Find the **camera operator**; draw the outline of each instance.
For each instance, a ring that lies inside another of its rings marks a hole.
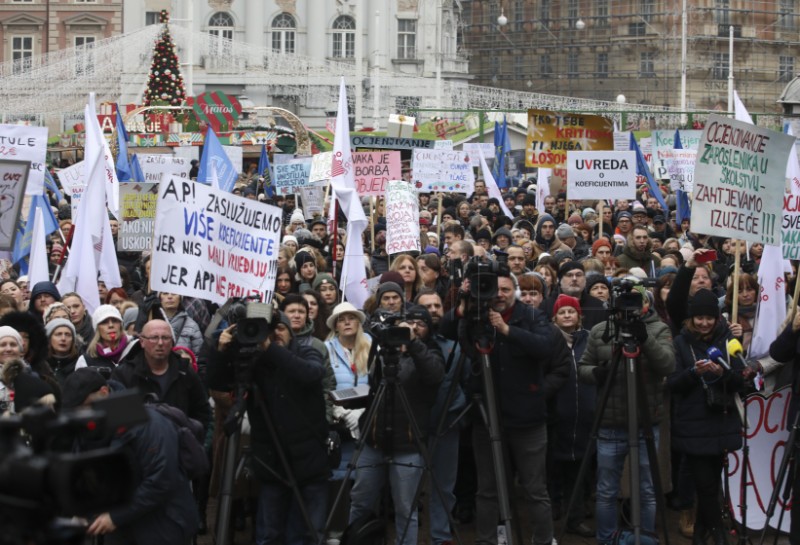
[[[609,380],[613,382],[598,434],[597,453],[597,499],[596,503],[597,539],[600,544],[611,544],[617,525],[617,505],[623,464],[628,452],[628,399],[624,364],[617,365],[616,376],[610,376],[611,363],[615,356],[612,352],[614,345],[604,333],[615,336],[619,327],[628,327],[642,350],[637,362],[638,372],[642,373],[645,391],[638,393],[647,400],[650,420],[657,447],[659,422],[664,413],[663,394],[663,379],[675,370],[675,356],[672,337],[669,327],[661,321],[653,309],[645,288],[638,284],[632,286],[630,295],[637,294],[641,297],[641,306],[633,319],[626,323],[619,314],[611,324],[596,324],[591,330],[588,345],[580,361],[579,376],[582,381],[595,384],[600,388]],[[642,514],[642,530],[655,532],[656,498],[644,436],[641,430],[639,434],[640,452],[640,487]],[[631,282],[639,282],[633,276]]]
[[[287,483],[287,475],[278,455],[277,448],[283,449],[317,534],[324,528],[327,505],[327,480],[330,473],[327,457],[328,428],[322,382],[326,370],[319,352],[312,347],[298,344],[293,337],[292,324],[284,314],[275,311],[272,322],[274,327],[251,355],[241,352],[242,346],[236,338],[237,323],[220,332],[217,349],[212,351],[209,362],[209,380],[212,386],[235,382],[236,366],[246,366],[252,373],[252,380],[259,388],[262,399],[256,400],[252,394],[247,397],[247,409],[251,427],[252,469],[260,485],[256,526],[256,544],[261,545],[277,543],[312,545],[317,543],[306,524],[291,488]],[[265,404],[280,444],[275,444],[260,406],[261,401]]]
[[[546,400],[554,395],[569,376],[569,350],[561,333],[548,323],[544,313],[516,301],[516,283],[507,268],[500,266],[497,275],[497,289],[488,312],[488,321],[497,333],[489,356],[505,448],[531,505],[531,522],[534,528],[533,545],[550,545],[554,539],[551,506],[546,484],[547,416]],[[499,517],[498,488],[494,471],[490,435],[486,425],[479,419],[473,425],[473,445],[478,476],[476,503],[476,544],[497,544],[497,524]],[[471,343],[476,340],[465,335],[468,325],[466,301],[462,300],[458,307],[444,316],[440,330],[445,337],[460,340],[463,349],[472,354],[475,350]],[[469,293],[471,280],[468,274],[461,287],[462,294]]]
[[[423,306],[412,306],[405,319],[392,315],[399,328],[409,328],[410,342],[399,347],[397,362],[390,362],[391,356],[382,345],[379,353],[383,365],[375,365],[370,377],[371,396],[377,391],[380,380],[379,374],[396,373],[397,386],[405,395],[421,435],[414,438],[410,420],[397,393],[387,390],[375,412],[375,422],[364,422],[365,416],[360,419],[361,433],[366,436],[363,450],[358,461],[351,496],[350,524],[363,518],[376,509],[387,475],[394,505],[396,536],[400,537],[409,523],[404,539],[397,542],[406,545],[417,545],[417,506],[412,503],[425,464],[415,441],[425,442],[430,411],[436,397],[438,387],[444,376],[444,362],[442,354],[431,334],[431,316]],[[378,329],[375,324],[377,317],[373,319],[373,331]]]

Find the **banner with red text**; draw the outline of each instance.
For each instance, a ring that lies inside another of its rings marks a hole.
[[[525,163],[526,167],[555,168],[565,167],[567,159],[567,151],[597,151],[614,149],[613,121],[602,116],[566,113],[530,109],[528,113],[528,131],[526,144]]]
[[[419,213],[417,196],[410,183],[401,181],[389,181],[387,185],[386,198],[386,219],[387,223],[386,252],[390,255],[401,252],[420,251]]]
[[[386,190],[386,185],[389,180],[396,180],[401,178],[401,157],[399,151],[382,151],[378,152],[356,152],[352,153],[355,180],[357,193],[361,196],[383,196]]]

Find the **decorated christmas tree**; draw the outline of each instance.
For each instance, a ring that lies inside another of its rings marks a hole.
[[[168,28],[169,15],[166,10],[161,10],[160,21],[163,27],[155,47],[147,87],[144,96],[144,105],[166,105],[177,106],[182,104],[186,98],[183,78],[181,74],[175,47]]]

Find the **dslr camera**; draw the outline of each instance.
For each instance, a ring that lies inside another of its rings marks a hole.
[[[404,320],[404,315],[380,309],[375,313],[373,318],[369,325],[369,329],[374,336],[380,347],[396,349],[411,342],[411,331],[406,327],[396,325]]]
[[[229,308],[226,319],[229,325],[236,325],[236,341],[243,347],[254,347],[264,342],[269,336],[273,329],[274,309],[272,304],[260,302],[257,298],[236,299]]]

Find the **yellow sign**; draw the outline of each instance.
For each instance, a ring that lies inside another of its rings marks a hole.
[[[613,124],[611,120],[600,116],[547,111],[533,109],[528,111],[528,130],[525,159],[526,167],[557,168],[565,168],[568,151],[613,150]]]

